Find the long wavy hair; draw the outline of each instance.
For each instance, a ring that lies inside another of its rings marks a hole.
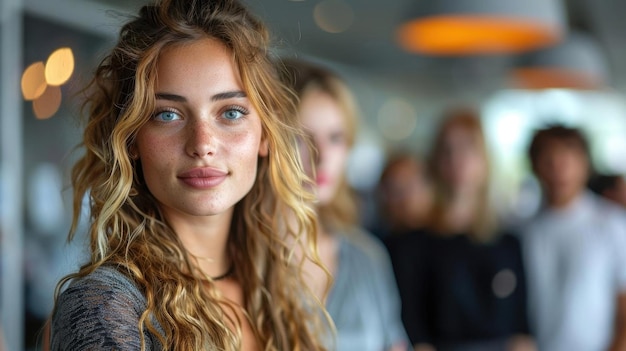
[[[345,82],[335,73],[321,66],[303,60],[285,59],[278,65],[283,81],[296,93],[296,98],[300,100],[311,91],[317,91],[327,94],[336,102],[343,113],[346,127],[346,137],[348,148],[352,148],[355,142],[358,123],[357,117],[358,109],[354,96]],[[358,211],[354,194],[344,173],[341,179],[335,195],[328,204],[318,206],[318,213],[321,225],[330,231],[351,229],[358,221]]]
[[[143,7],[137,16],[122,27],[118,42],[97,68],[93,80],[86,89],[85,114],[87,118],[82,144],[85,152],[72,169],[73,203],[73,220],[68,240],[75,235],[80,218],[82,199],[88,195],[90,210],[90,260],[76,273],[67,276],[57,285],[56,296],[71,279],[86,276],[102,265],[114,265],[139,285],[147,300],[147,307],[138,322],[145,350],[144,330],[154,334],[165,349],[192,350],[210,349],[237,350],[241,347],[241,321],[230,321],[240,328],[232,331],[220,303],[224,302],[209,278],[198,273],[194,261],[170,226],[165,221],[155,199],[143,183],[140,161],[130,156],[137,132],[149,119],[155,104],[154,89],[159,55],[165,48],[206,38],[216,38],[229,48],[246,94],[262,119],[262,132],[269,145],[269,156],[260,158],[255,183],[251,190],[235,207],[227,248],[236,263],[234,273],[242,287],[246,313],[262,350],[324,350],[321,339],[329,324],[322,303],[316,299],[302,278],[302,264],[307,258],[320,265],[315,242],[316,220],[312,193],[303,186],[307,178],[297,152],[299,130],[290,90],[280,82],[269,53],[270,38],[267,29],[236,0],[165,0]],[[202,284],[208,278],[212,288],[207,290]],[[165,334],[158,333],[157,322]]]
[[[473,219],[467,234],[472,239],[478,242],[489,242],[496,233],[496,216],[490,200],[490,173],[489,158],[486,141],[481,122],[477,111],[468,107],[454,107],[445,112],[444,119],[435,136],[434,143],[428,159],[431,175],[434,185],[434,202],[430,220],[430,226],[437,231],[445,233],[449,230],[449,225],[445,218],[445,214],[450,205],[448,199],[449,184],[446,184],[438,170],[438,165],[442,156],[446,138],[452,129],[460,129],[470,134],[486,165],[485,173],[486,175],[479,186],[477,206]]]

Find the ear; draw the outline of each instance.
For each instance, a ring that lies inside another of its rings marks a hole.
[[[128,154],[131,159],[131,161],[135,161],[139,159],[139,156],[137,148],[135,144],[134,143],[130,145],[128,149]]]
[[[264,134],[261,139],[261,141],[259,145],[259,149],[258,153],[260,157],[267,157],[269,153],[269,144],[266,136]]]

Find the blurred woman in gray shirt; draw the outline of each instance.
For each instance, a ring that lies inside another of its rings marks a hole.
[[[292,87],[299,99],[298,110],[301,123],[310,136],[316,153],[310,158],[314,183],[312,185],[317,197],[317,207],[320,223],[318,230],[317,242],[321,260],[334,278],[327,297],[326,307],[335,324],[337,332],[336,349],[340,351],[378,351],[385,350],[398,351],[407,349],[408,341],[401,321],[399,297],[389,258],[384,246],[371,235],[358,227],[356,204],[345,176],[346,163],[350,150],[354,143],[357,124],[354,98],[345,83],[332,73],[320,67],[301,62],[285,61],[283,68],[285,82]],[[310,264],[308,271],[318,296],[324,296],[328,272]]]

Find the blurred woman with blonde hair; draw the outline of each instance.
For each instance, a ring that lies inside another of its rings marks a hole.
[[[357,126],[357,107],[353,96],[347,85],[337,75],[322,67],[303,61],[285,60],[281,66],[284,80],[292,87],[298,99],[298,114],[303,127],[308,133],[317,153],[308,162],[314,163],[312,173],[317,201],[316,209],[320,220],[317,238],[321,260],[335,278],[326,302],[327,309],[335,324],[337,333],[336,350],[341,351],[355,351],[406,350],[407,340],[400,318],[400,310],[397,289],[386,250],[377,240],[358,226],[358,216],[356,202],[346,177],[347,158],[356,138]],[[311,281],[316,282],[318,295],[323,295],[326,281],[324,272],[309,264],[306,269]]]
[[[528,335],[526,312],[526,291],[520,244],[515,236],[498,227],[496,215],[490,203],[489,160],[486,143],[478,113],[472,109],[458,108],[447,112],[436,135],[429,159],[429,166],[434,187],[434,202],[429,224],[424,231],[404,237],[402,243],[395,242],[395,250],[391,254],[402,300],[402,317],[415,350],[485,351],[516,350],[532,350],[534,346]]]

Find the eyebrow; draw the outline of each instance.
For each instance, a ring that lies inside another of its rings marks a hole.
[[[243,98],[247,96],[245,92],[241,91],[229,91],[227,92],[217,93],[211,97],[211,101],[217,101],[229,99],[234,98]],[[187,99],[183,96],[175,94],[167,93],[156,93],[154,97],[158,100],[167,100],[177,102],[183,102],[181,103],[187,102]]]
[[[245,92],[241,91],[231,91],[229,92],[225,92],[216,94],[211,97],[211,101],[216,101],[234,98],[244,98],[247,96]]]

